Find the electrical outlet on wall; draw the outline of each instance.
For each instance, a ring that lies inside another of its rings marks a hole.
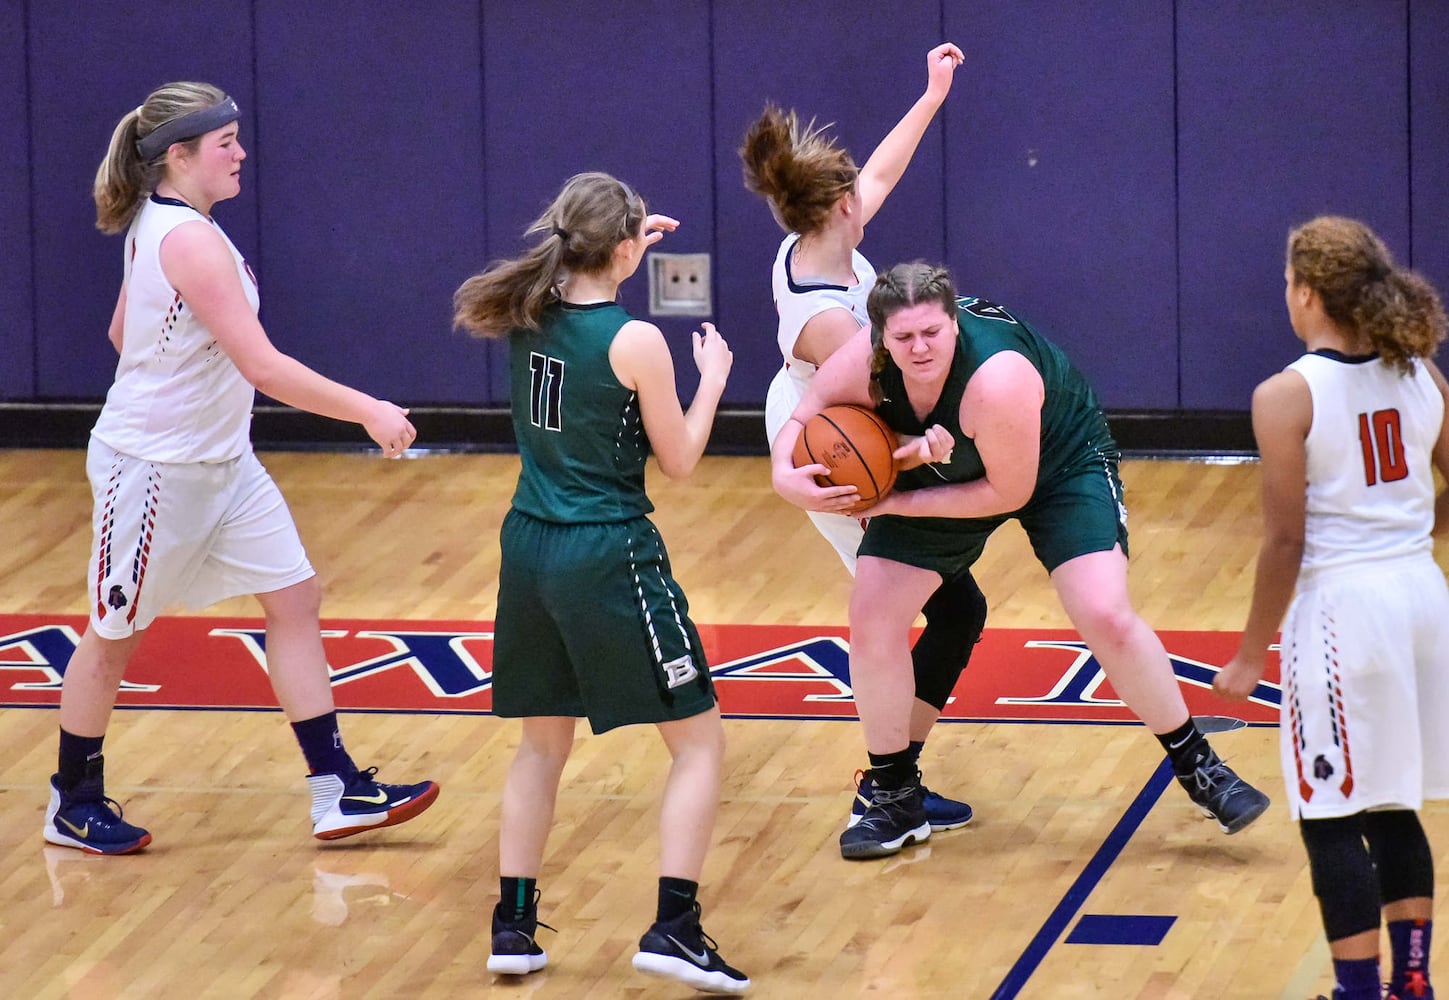
[[[706,253],[682,254],[650,253],[648,271],[651,315],[708,316],[712,314],[710,271],[710,255]]]

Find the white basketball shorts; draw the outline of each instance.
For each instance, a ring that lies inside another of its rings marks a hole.
[[[1442,572],[1428,555],[1382,564],[1362,564],[1315,573],[1301,580],[1282,630],[1283,681],[1280,746],[1289,804],[1295,818],[1333,818],[1385,806],[1419,810],[1425,798],[1449,798],[1449,592]]]
[[[123,455],[92,436],[87,457],[87,471],[93,494],[93,540],[88,577],[92,623],[101,636],[117,640],[145,628],[162,612],[179,604],[197,610],[231,597],[275,591],[305,581],[315,574],[303,547],[293,519],[278,488],[252,452],[223,463],[159,463]]]

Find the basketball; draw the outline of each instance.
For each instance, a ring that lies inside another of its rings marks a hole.
[[[862,500],[850,512],[862,510],[876,503],[890,491],[897,477],[893,454],[898,446],[895,432],[869,408],[851,404],[840,404],[827,407],[806,422],[793,451],[794,466],[821,464],[831,469],[830,475],[816,477],[821,486],[855,486]]]

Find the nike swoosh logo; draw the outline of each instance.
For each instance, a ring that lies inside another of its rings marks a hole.
[[[84,839],[88,837],[89,825],[88,821],[83,827],[77,827],[72,823],[62,817],[57,816],[57,819],[74,833],[79,838]]]
[[[380,790],[374,795],[369,796],[357,795],[352,795],[344,796],[345,799],[373,804],[381,804],[387,801],[387,795],[385,791]]]
[[[1188,736],[1179,741],[1169,743],[1170,749],[1180,749],[1190,741],[1192,737]]]
[[[666,935],[667,939],[680,949],[688,958],[701,968],[707,968],[709,964],[709,957],[707,952],[694,952],[672,935]]]

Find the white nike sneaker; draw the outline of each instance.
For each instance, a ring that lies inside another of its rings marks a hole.
[[[307,778],[312,794],[311,816],[314,827],[314,837],[323,840],[339,839],[369,830],[400,824],[422,813],[436,800],[440,789],[434,781],[405,785],[383,784],[374,780],[378,768],[371,767],[345,778],[337,773],[312,774]]]

